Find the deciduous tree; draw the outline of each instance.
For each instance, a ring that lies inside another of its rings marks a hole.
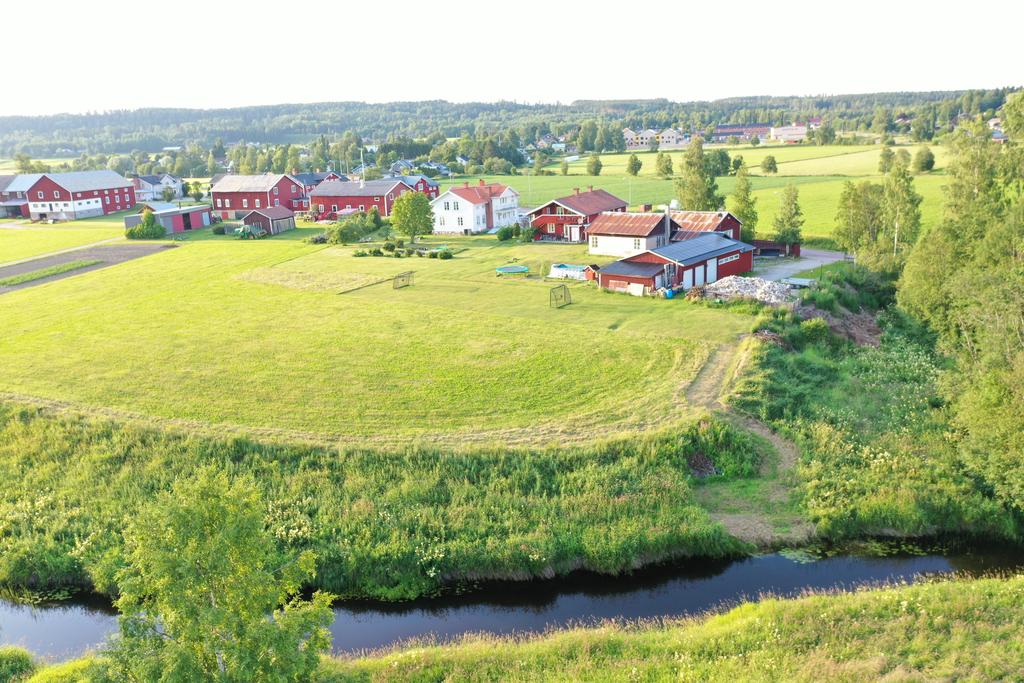
[[[433,228],[433,214],[428,197],[420,192],[406,192],[398,197],[394,202],[391,213],[391,223],[396,231],[409,237],[410,242],[415,242],[416,236],[430,233]]]
[[[802,228],[804,221],[802,211],[799,205],[799,194],[796,185],[789,185],[784,189],[780,206],[773,221],[774,231],[773,239],[781,244],[790,245],[800,243],[802,239]]]
[[[746,164],[741,162],[737,172],[735,186],[731,201],[731,211],[741,222],[741,239],[746,242],[755,239],[758,214],[756,207],[757,199],[752,196],[752,186]]]
[[[690,144],[684,156],[681,170],[675,182],[676,195],[684,209],[702,211],[711,211],[719,209],[722,204],[722,199],[717,193],[717,183],[704,156],[702,140],[696,137]]]
[[[587,173],[592,176],[599,176],[603,167],[603,164],[599,155],[595,154],[589,157],[587,164]]]
[[[767,155],[762,160],[760,166],[762,172],[769,174],[773,174],[777,173],[778,169],[777,161],[773,155]]]
[[[642,167],[642,163],[636,154],[631,154],[627,162],[626,169],[627,173],[632,176],[637,176]]]

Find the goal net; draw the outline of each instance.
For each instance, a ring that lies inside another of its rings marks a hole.
[[[559,285],[552,288],[549,295],[549,305],[553,308],[560,308],[572,303],[571,294],[567,285]]]
[[[413,271],[406,271],[408,272],[403,272],[396,275],[393,280],[393,288],[398,289],[414,285],[413,284]]]

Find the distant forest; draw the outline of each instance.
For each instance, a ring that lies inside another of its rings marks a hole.
[[[700,131],[720,123],[756,123],[780,124],[813,116],[823,116],[837,131],[870,130],[881,109],[891,118],[903,113],[922,113],[940,125],[952,123],[959,114],[984,115],[993,113],[1015,88],[990,90],[879,93],[817,97],[744,97],[705,102],[678,103],[667,100],[585,100],[569,104],[459,103],[436,101],[375,104],[348,102],[276,105],[213,110],[156,108],[98,113],[0,117],[0,157],[22,153],[34,157],[74,156],[83,153],[127,153],[138,150],[152,152],[171,146],[201,145],[209,148],[217,139],[229,144],[241,140],[265,144],[306,143],[322,135],[332,139],[347,131],[370,143],[383,143],[393,139],[492,134],[513,131],[524,143],[546,133],[565,134],[589,119],[604,124],[636,128],[676,126],[689,131]]]

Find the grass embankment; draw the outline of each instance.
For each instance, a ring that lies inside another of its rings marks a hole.
[[[643,299],[604,293],[589,283],[571,283],[574,303],[562,309],[549,308],[549,280],[496,278],[494,268],[516,259],[534,274],[546,274],[554,262],[587,263],[586,246],[502,244],[492,237],[432,239],[427,244],[448,244],[459,250],[454,259],[352,257],[353,248],[312,245],[293,240],[184,242],[180,247],[41,287],[8,292],[0,300],[0,392],[67,402],[109,414],[146,416],[224,433],[255,432],[287,438],[402,448],[417,437],[451,445],[470,443],[538,446],[584,442],[660,429],[693,417],[696,411],[674,397],[696,373],[714,345],[750,328],[750,317],[679,301]],[[409,269],[416,273],[413,287],[395,290],[387,283],[339,295],[356,284],[386,279]]]
[[[410,646],[357,659],[324,658],[317,680],[322,682],[377,681],[621,681],[690,680],[731,682],[749,680],[822,681],[895,680],[1016,680],[1024,668],[1024,647],[1019,626],[1024,617],[1024,576],[1003,579],[957,580],[804,597],[790,600],[764,599],[712,616],[682,620],[566,630],[523,640],[475,636],[451,645]],[[31,682],[105,680],[103,659],[95,657],[53,666],[31,665],[25,652],[12,648],[0,655],[0,672],[5,664]]]
[[[822,287],[807,294],[808,301],[856,325],[870,325],[877,310],[882,333],[878,345],[859,346],[831,333],[821,321],[799,321],[789,312],[775,311],[762,320],[761,326],[782,336],[778,343],[752,341],[752,360],[739,380],[731,404],[750,413],[795,439],[803,454],[797,467],[799,496],[803,508],[821,536],[836,538],[881,534],[918,536],[948,533],[965,533],[997,538],[1019,538],[1020,530],[1016,518],[989,495],[985,482],[969,474],[957,454],[954,431],[936,385],[941,362],[927,333],[917,324],[885,306],[892,301],[893,286],[861,269],[847,267],[824,273]],[[854,322],[846,312],[862,309],[870,312]]]
[[[219,440],[0,404],[0,583],[41,588],[71,584],[94,585],[102,592],[112,592],[111,575],[120,562],[121,532],[126,519],[176,479],[209,462],[253,476],[263,489],[271,531],[287,551],[314,550],[319,561],[315,584],[338,595],[401,599],[434,593],[447,583],[474,579],[548,576],[580,568],[613,574],[663,557],[687,555],[723,557],[746,549],[694,502],[688,457],[700,451],[731,479],[755,476],[764,451],[744,433],[708,418],[674,431],[581,447],[528,450],[500,448],[466,451],[410,446],[400,452],[263,444],[242,439]]]
[[[77,260],[64,263],[14,276],[0,279],[0,287],[10,287],[84,268],[100,263],[102,262],[98,260]]]

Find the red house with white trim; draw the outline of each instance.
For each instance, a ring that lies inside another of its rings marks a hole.
[[[211,191],[214,211],[224,219],[241,219],[254,209],[281,206],[294,209],[297,202],[301,206],[306,197],[305,190],[301,182],[288,174],[276,174],[268,173],[259,175],[225,175],[214,184]]]
[[[672,241],[679,241],[687,239],[695,235],[706,232],[719,232],[727,235],[736,240],[740,240],[741,234],[741,221],[728,211],[670,211],[670,215],[678,226],[679,232],[674,235]]]
[[[372,206],[377,208],[381,216],[388,217],[395,200],[404,193],[415,190],[399,179],[383,179],[366,181],[326,181],[318,185],[310,195],[311,209],[319,213],[335,213],[348,209],[369,212]]]
[[[592,186],[585,192],[580,192],[580,188],[575,188],[572,195],[554,199],[530,211],[531,226],[536,229],[534,239],[540,241],[583,242],[587,240],[587,228],[603,212],[624,212],[628,206],[625,201],[601,189],[594,190]]]
[[[627,291],[638,294],[649,293],[662,288],[667,288],[688,290],[692,287],[711,283],[730,275],[738,275],[752,270],[754,247],[732,239],[719,232],[709,232],[678,242],[674,242],[624,258],[602,267],[598,272],[598,282],[602,288],[617,291]]]
[[[116,172],[107,170],[60,173],[45,173],[38,176],[26,192],[29,216],[34,220],[72,220],[103,215],[132,208],[136,205],[135,191],[131,182]]]

